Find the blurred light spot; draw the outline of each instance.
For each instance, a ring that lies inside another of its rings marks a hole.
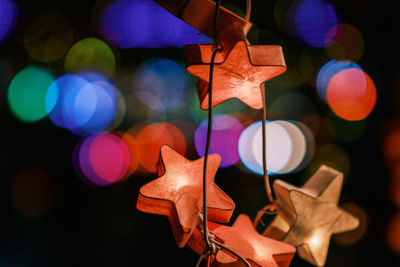
[[[345,120],[354,121],[361,120],[367,117],[372,111],[376,103],[377,95],[377,91],[373,80],[363,71],[357,68],[351,68],[342,71],[334,75],[328,83],[327,92],[326,92],[328,104],[335,114]]]
[[[351,61],[347,60],[332,60],[322,66],[318,73],[316,80],[316,86],[319,97],[326,103],[327,103],[327,88],[330,81],[334,75],[342,71],[343,70],[351,68],[357,68],[361,70],[361,68],[355,63]]]
[[[67,74],[57,79],[51,86],[46,97],[46,106],[51,111],[49,115],[52,121],[60,127],[67,128],[76,134],[83,135],[98,134],[106,130],[111,130],[117,110],[117,106],[122,97],[117,89],[108,82],[105,82],[105,78],[101,76],[97,77],[95,73],[85,73],[80,76],[73,74]],[[87,77],[91,82],[83,78],[81,77]],[[125,108],[124,101],[121,109]],[[119,122],[120,122],[121,118],[118,118]],[[124,110],[119,111],[124,113]]]
[[[121,48],[135,48],[142,47],[149,48],[172,47],[182,47],[187,44],[194,43],[208,43],[211,41],[206,36],[202,35],[196,30],[161,7],[152,1],[130,0],[118,0],[107,6],[101,15],[98,26],[100,32],[105,39],[114,45]]]
[[[136,94],[139,100],[150,108],[153,109],[165,111],[173,107],[181,101],[186,87],[186,81],[183,69],[175,62],[169,59],[163,58],[152,58],[142,63],[135,72],[133,79],[133,86]]]
[[[304,167],[303,161],[308,161],[313,152],[313,140],[311,131],[303,124],[299,123],[300,127],[293,123],[285,121],[273,121],[267,123],[266,127],[267,145],[267,169],[269,173],[276,174],[286,173],[299,170]],[[262,126],[260,120],[247,127],[242,133],[239,139],[239,151],[240,159],[247,168],[256,173],[263,175],[262,160]],[[302,128],[307,132],[307,138],[312,138],[308,140],[304,134]],[[306,145],[309,140],[310,146]],[[309,153],[311,155],[306,157]]]
[[[169,113],[159,110],[151,109],[146,105],[141,102],[135,92],[125,94],[125,102],[130,104],[126,106],[126,115],[127,121],[133,124],[137,123],[139,121],[146,121],[151,122],[162,121],[166,121]]]
[[[58,187],[51,174],[45,169],[38,167],[30,167],[19,170],[13,180],[11,186],[11,196],[14,204],[24,215],[35,217],[40,217],[50,212],[54,207],[56,203],[58,191]]]
[[[25,33],[24,40],[26,50],[30,57],[38,61],[47,63],[55,61],[63,57],[71,46],[73,41],[74,33],[68,21],[60,15],[52,12],[46,12],[35,17],[30,23]]]
[[[314,103],[307,97],[299,93],[287,93],[289,94],[284,94],[276,98],[269,106],[268,113],[271,118],[283,120],[293,120],[302,122],[310,128],[315,131],[319,128],[319,119],[318,112],[316,108]]]
[[[240,158],[242,162],[247,168],[253,172],[260,174],[262,174],[262,166],[257,162],[253,149],[253,143],[254,137],[256,133],[261,127],[261,121],[257,121],[245,128],[241,134],[239,138],[238,145],[238,151]]]
[[[386,136],[384,140],[383,147],[383,154],[386,161],[389,166],[395,166],[399,164],[400,164],[400,127],[399,127],[392,129]]]
[[[326,40],[333,38],[335,33],[332,33],[328,31],[338,23],[338,19],[334,7],[328,2],[324,0],[297,0],[291,6],[287,15],[287,26],[289,27],[289,31],[295,34],[295,36],[305,43],[306,45],[314,47],[324,47]],[[332,35],[327,36],[329,32]]]
[[[79,168],[91,184],[99,186],[105,186],[122,180],[125,176],[131,164],[131,155],[129,147],[123,138],[113,133],[106,133],[95,136],[91,136],[85,139],[78,147],[79,151],[78,156]]]
[[[18,11],[17,6],[13,1],[9,0],[0,0],[0,42],[2,42],[10,33],[14,28],[17,19]]]
[[[325,145],[318,146],[315,151],[313,159],[304,173],[303,178],[307,179],[318,169],[320,165],[324,164],[337,170],[343,173],[345,178],[346,178],[349,171],[350,163],[348,155],[346,151],[341,147],[337,145],[333,144],[323,144]]]
[[[211,140],[209,154],[215,153],[220,155],[222,160],[220,166],[222,168],[230,166],[234,164],[239,160],[238,147],[238,142],[240,135],[243,131],[243,127],[239,120],[229,115],[218,114],[213,117]],[[207,136],[208,126],[208,118],[200,124],[196,130],[195,135],[195,145],[197,153],[200,157],[204,157],[205,153],[205,149]]]
[[[361,239],[365,234],[367,230],[368,226],[368,218],[366,213],[364,209],[360,206],[354,203],[344,203],[340,206],[359,219],[359,225],[356,229],[346,232],[338,234],[333,235],[333,238],[335,242],[341,245],[350,245],[355,243]]]
[[[159,122],[159,123],[144,124],[133,127],[126,132],[134,137],[138,146],[140,157],[140,164],[138,170],[138,174],[145,175],[152,175],[156,173],[156,164],[159,158],[160,148],[163,144],[167,144],[176,150],[179,154],[186,155],[186,144],[185,137],[179,129],[170,123]]]
[[[107,44],[100,40],[95,38],[86,38],[74,44],[68,52],[65,59],[65,71],[69,73],[75,73],[86,70],[93,70],[99,72],[108,77],[112,76],[115,70],[116,65],[116,61],[113,52]]]
[[[138,145],[136,141],[130,134],[126,133],[118,133],[128,146],[130,153],[130,161],[127,172],[123,178],[124,180],[133,174],[134,174],[137,169],[140,162],[140,153]]]
[[[46,109],[45,100],[48,89],[54,80],[54,76],[47,71],[39,67],[33,66],[29,66],[18,73],[12,80],[8,89],[8,102],[12,111],[20,119],[27,122],[31,122],[39,120],[46,116],[47,114],[53,108]],[[54,101],[53,97],[48,101]]]
[[[364,50],[364,41],[362,35],[358,29],[353,26],[348,24],[341,23],[331,28],[327,36],[335,36],[326,42],[326,51],[330,58],[335,59],[345,59],[354,61],[358,61],[362,57]]]
[[[390,221],[387,228],[386,237],[387,243],[390,249],[400,254],[400,213],[397,213]]]

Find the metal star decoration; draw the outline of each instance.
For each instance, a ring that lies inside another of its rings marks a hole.
[[[212,106],[215,106],[231,98],[237,98],[251,107],[255,109],[259,109],[263,107],[262,95],[263,91],[263,83],[272,78],[283,73],[286,69],[285,62],[281,46],[273,45],[248,45],[244,35],[243,26],[237,23],[233,23],[232,25],[221,33],[219,38],[223,47],[222,52],[218,53],[215,59],[213,79],[213,97]],[[197,85],[197,90],[200,101],[200,105],[202,109],[208,109],[208,85],[211,57],[213,50],[213,45],[190,44],[183,47],[187,71],[200,79]]]
[[[323,164],[312,177],[300,188],[294,186],[279,180],[275,180],[273,188],[276,196],[276,203],[278,210],[278,215],[266,229],[263,234],[264,235],[296,246],[300,257],[317,266],[324,266],[326,259],[331,235],[337,233],[348,231],[356,228],[359,223],[358,219],[338,206],[343,180],[343,174]]]
[[[216,240],[240,254],[244,258],[253,266],[276,267],[274,266],[287,267],[290,263],[296,250],[293,246],[264,236],[259,234],[254,227],[252,222],[248,216],[244,214],[240,214],[237,218],[232,227],[210,222],[209,224],[209,228]],[[243,266],[243,262],[238,259],[225,250],[219,250],[213,260],[211,266],[228,266],[232,267],[237,266]],[[204,251],[204,243],[202,240],[202,236],[197,230],[189,242],[189,247],[197,253],[200,254]]]
[[[216,6],[216,2],[209,0],[153,0],[159,5],[167,10],[175,16],[179,18],[210,38],[214,38],[213,21],[214,14]],[[226,29],[235,22],[241,24],[246,34],[251,28],[252,24],[224,7],[220,6],[219,9],[219,19],[216,27],[221,30]]]
[[[157,167],[158,174],[160,177],[141,187],[136,205],[138,209],[145,212],[168,216],[176,243],[180,247],[185,246],[189,238],[196,226],[198,214],[202,211],[203,207],[202,183],[203,179],[203,170],[204,158],[191,161],[184,157],[167,145],[163,145],[161,148],[159,161]],[[231,198],[224,193],[214,182],[214,177],[221,161],[220,155],[213,154],[208,156],[208,165],[206,177],[207,181],[207,208],[209,220],[224,223],[228,222],[233,212],[235,205]]]

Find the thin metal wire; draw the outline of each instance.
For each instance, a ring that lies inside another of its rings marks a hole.
[[[246,11],[245,18],[246,22],[249,22],[250,21],[251,9],[251,0],[247,0],[246,5]]]
[[[208,248],[212,247],[211,243],[209,239],[209,235],[207,223],[207,185],[206,180],[207,166],[209,150],[211,141],[212,125],[212,118],[213,120],[212,111],[212,89],[213,73],[214,65],[216,54],[221,50],[215,49],[212,54],[210,66],[209,83],[209,104],[208,121],[208,125],[206,145],[204,158],[203,179],[203,235],[204,239]]]
[[[208,124],[206,145],[204,158],[203,177],[203,214],[202,218],[203,230],[203,237],[207,247],[205,251],[201,255],[197,262],[196,267],[200,266],[201,262],[212,253],[216,253],[219,248],[222,248],[228,251],[244,262],[246,266],[251,267],[251,265],[242,257],[238,253],[231,249],[214,240],[211,236],[208,229],[207,220],[207,178],[206,180],[208,156],[211,141],[212,125],[212,95],[213,73],[216,54],[221,51],[222,47],[219,46],[217,38],[218,38],[218,31],[217,27],[219,12],[220,0],[216,0],[216,6],[213,23],[214,31],[214,35],[213,52],[210,63],[209,84],[208,90],[209,96],[208,101],[209,101]]]
[[[207,187],[206,178],[208,157],[211,139],[212,125],[212,92],[213,76],[214,64],[216,55],[219,51],[217,44],[218,31],[217,26],[218,21],[220,4],[220,0],[216,0],[216,6],[214,16],[213,24],[214,36],[214,43],[213,48],[214,50],[212,55],[210,64],[209,81],[208,92],[209,90],[209,102],[208,123],[207,136],[205,152],[204,160],[203,175],[203,237],[205,241],[206,245],[209,249],[212,249],[212,245],[209,238],[209,232],[207,224]]]
[[[262,85],[262,99],[263,103],[262,116],[262,144],[263,152],[262,150],[263,166],[263,174],[265,182],[266,191],[270,202],[274,204],[275,200],[272,194],[272,190],[270,185],[270,181],[267,170],[267,150],[266,129],[266,112],[265,85]]]
[[[196,267],[200,267],[201,262],[203,261],[209,251],[207,250],[205,250],[200,256],[196,264]]]

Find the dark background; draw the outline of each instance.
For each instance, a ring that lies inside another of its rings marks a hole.
[[[77,178],[72,168],[71,159],[72,150],[80,138],[65,130],[54,126],[48,118],[35,123],[22,123],[11,114],[6,101],[6,92],[12,77],[1,80],[0,113],[0,266],[160,266],[164,265],[185,266],[194,266],[198,256],[188,248],[178,248],[175,244],[167,217],[142,213],[135,208],[139,187],[154,178],[134,176],[124,182],[101,188],[90,187]],[[347,151],[351,164],[349,176],[353,178],[343,189],[342,200],[349,200],[363,207],[368,217],[368,228],[363,238],[353,245],[344,246],[331,242],[326,266],[400,266],[400,258],[386,245],[386,230],[389,222],[396,212],[396,206],[390,201],[388,191],[390,171],[384,161],[381,150],[384,134],[381,127],[387,119],[396,117],[396,106],[391,93],[393,80],[400,69],[398,48],[399,18],[392,1],[334,1],[343,21],[357,27],[363,35],[365,43],[365,52],[359,63],[374,81],[378,90],[378,103],[368,119],[367,129],[362,137],[353,143],[341,144]],[[96,1],[16,1],[20,9],[19,19],[13,33],[0,44],[0,59],[11,59],[14,75],[21,69],[34,62],[26,54],[23,45],[23,35],[27,22],[38,13],[51,10],[62,14],[69,19],[77,34],[76,40],[88,37],[100,37],[89,15]],[[11,202],[10,187],[14,176],[22,167],[40,166],[53,174],[58,186],[58,194],[56,206],[48,215],[38,218],[28,217],[19,212]],[[262,180],[252,175],[243,180],[243,175],[248,175],[235,167],[218,170],[216,182],[236,203],[236,209],[231,221],[240,213],[245,213],[254,219],[257,211],[265,205],[267,200]],[[275,32],[292,45],[302,46],[275,25],[271,13],[275,1],[253,0],[252,20],[257,27]],[[182,50],[175,48],[160,49],[120,49],[120,65],[128,64],[130,60],[156,55],[167,55],[173,58],[182,58]],[[312,266],[295,255],[291,266]],[[222,2],[231,2],[244,9],[246,1],[227,0]],[[260,39],[259,44],[268,44],[268,39]],[[292,181],[301,181],[298,173]]]

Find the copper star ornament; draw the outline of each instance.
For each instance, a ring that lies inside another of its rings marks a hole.
[[[338,207],[338,204],[343,181],[343,174],[323,164],[304,185],[300,188],[294,186],[280,180],[275,180],[273,187],[276,197],[276,203],[278,210],[278,214],[264,232],[263,235],[294,245],[297,249],[300,257],[317,266],[323,266],[326,261],[331,235],[355,229],[359,224],[358,218]]]
[[[167,10],[175,16],[179,18],[210,38],[214,38],[213,21],[216,5],[215,1],[207,0],[153,0],[159,5]],[[235,22],[241,24],[246,34],[251,28],[252,24],[224,7],[220,6],[219,9],[219,17],[217,27],[220,31],[227,28]]]
[[[237,98],[251,107],[255,109],[261,109],[263,106],[262,95],[264,82],[285,72],[286,68],[285,62],[281,46],[273,45],[248,45],[244,35],[243,26],[237,23],[233,23],[232,25],[221,33],[219,38],[222,45],[222,52],[217,53],[215,60],[213,78],[212,106],[215,106],[231,98]],[[187,71],[200,79],[197,85],[197,90],[200,101],[200,107],[203,109],[208,109],[208,88],[210,65],[213,49],[213,45],[190,44],[183,47]]]
[[[248,216],[244,214],[240,214],[237,218],[232,227],[209,222],[209,228],[216,240],[233,250],[244,258],[253,266],[276,267],[288,267],[296,251],[297,250],[293,246],[264,236],[259,234],[254,227],[252,222]],[[244,266],[243,262],[224,249],[222,249],[217,252],[210,266]],[[201,234],[197,231],[192,237],[189,242],[189,247],[199,254],[203,253],[205,246]]]
[[[167,145],[161,146],[159,161],[157,167],[158,174],[160,177],[141,187],[136,205],[139,210],[150,213],[168,216],[176,243],[180,247],[186,246],[188,240],[196,226],[199,214],[203,208],[203,170],[204,158],[191,161],[184,157]],[[214,182],[214,177],[221,161],[220,155],[212,154],[208,158],[208,163],[206,176],[207,186],[207,208],[209,220],[224,223],[228,222],[234,210],[235,205],[231,198],[224,193]]]

